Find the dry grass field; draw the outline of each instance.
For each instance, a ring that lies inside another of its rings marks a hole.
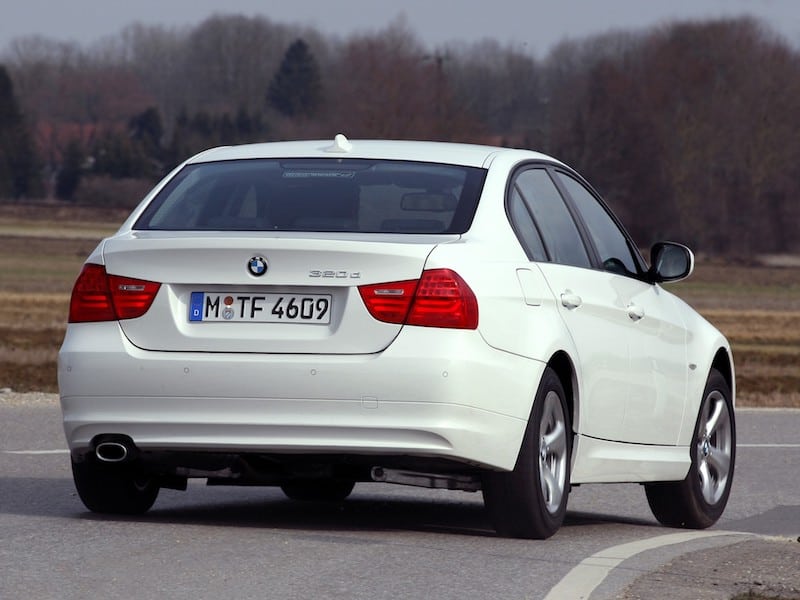
[[[695,272],[689,280],[670,286],[669,289],[683,298],[698,310],[727,336],[732,346],[737,374],[738,398],[739,405],[748,406],[800,407],[800,267],[771,267],[708,263],[700,260]]]
[[[18,391],[56,391],[56,353],[63,337],[71,287],[83,261],[103,236],[113,232],[125,217],[125,212],[38,207],[18,207],[0,206],[0,327],[0,388],[9,387]],[[692,279],[668,287],[689,302],[725,333],[731,341],[736,362],[740,406],[800,406],[800,268],[723,264],[701,260]]]

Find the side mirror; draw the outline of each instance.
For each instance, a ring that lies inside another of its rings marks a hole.
[[[654,283],[679,281],[688,277],[692,273],[694,266],[694,256],[690,249],[683,245],[671,242],[658,242],[651,248],[651,265],[649,271],[649,280]]]

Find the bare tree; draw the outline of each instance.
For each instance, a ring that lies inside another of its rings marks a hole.
[[[353,37],[339,52],[329,80],[329,121],[339,130],[346,131],[350,136],[410,139],[467,139],[475,136],[478,126],[454,100],[445,68],[446,57],[441,54],[429,53],[403,23],[396,22],[385,30],[373,34]]]

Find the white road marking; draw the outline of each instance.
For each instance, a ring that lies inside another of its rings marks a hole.
[[[735,532],[706,532],[691,531],[664,535],[614,546],[601,551],[585,559],[575,567],[545,596],[545,600],[559,600],[567,598],[574,600],[587,600],[592,593],[605,579],[612,570],[624,561],[639,553],[664,546],[682,543],[697,539],[726,535],[742,535]]]
[[[0,452],[5,454],[24,455],[39,455],[62,454],[68,454],[70,450],[62,449],[55,450],[0,450]]]
[[[737,444],[737,448],[800,448],[800,443],[788,443],[782,444]]]
[[[786,407],[740,407],[737,406],[734,410],[738,413],[742,412],[763,413],[775,413],[779,412],[800,413],[800,408]]]

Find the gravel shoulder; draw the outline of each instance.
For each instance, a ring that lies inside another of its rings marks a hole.
[[[789,538],[757,538],[716,548],[697,551],[684,554],[661,567],[638,578],[618,598],[622,600],[648,600],[654,598],[669,598],[673,600],[729,600],[738,594],[755,593],[762,597],[790,600],[800,599],[800,542]]]
[[[59,398],[58,394],[41,392],[27,392],[23,393],[14,391],[9,388],[0,388],[0,406],[52,406],[58,404]]]

